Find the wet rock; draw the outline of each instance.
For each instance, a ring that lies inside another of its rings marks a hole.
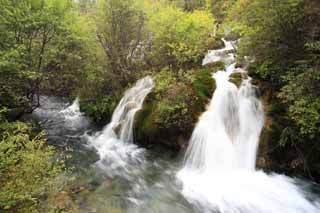
[[[118,123],[114,126],[112,127],[114,128],[112,128],[116,135],[119,135],[121,129],[124,122],[123,119],[122,121]]]
[[[138,107],[136,103],[134,102],[128,102],[125,106],[125,110],[126,112],[130,110]]]
[[[265,127],[264,128],[261,133],[260,138],[258,153],[256,167],[262,169],[269,169],[273,167],[273,163],[269,155],[271,150],[270,147],[270,141],[272,136],[272,132],[270,129],[269,122],[266,121],[269,119],[266,119]]]
[[[232,73],[229,78],[229,81],[233,83],[239,88],[241,85],[243,81],[244,80],[248,78],[247,74],[246,73],[236,72],[234,73]]]

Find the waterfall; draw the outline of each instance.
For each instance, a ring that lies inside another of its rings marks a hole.
[[[239,90],[233,83],[229,82],[229,76],[234,72],[239,70],[234,70],[230,72],[219,71],[212,76],[216,82],[217,88],[206,112],[201,117],[198,124],[193,132],[186,156],[186,167],[200,170],[244,168],[249,169],[255,169],[256,153],[260,133],[263,125],[264,118],[262,104],[255,96],[255,92],[253,87],[250,82],[250,79],[244,80]],[[228,67],[234,67],[233,63]]]
[[[264,113],[262,104],[256,96],[256,89],[251,83],[251,78],[247,76],[246,71],[240,68],[235,68],[235,55],[233,49],[234,43],[223,40],[226,48],[210,51],[203,61],[203,65],[222,61],[226,64],[225,70],[218,71],[212,75],[216,83],[216,89],[207,110],[202,114],[192,134],[186,154],[184,168],[176,175],[183,183],[183,194],[190,202],[207,208],[204,212],[216,211],[230,213],[280,213],[284,212],[297,213],[315,213],[320,211],[319,205],[310,201],[305,197],[304,191],[296,186],[294,180],[283,175],[268,175],[262,171],[255,171],[255,165],[259,138],[264,122]],[[230,81],[230,76],[234,73],[239,73],[244,76],[240,88]]]
[[[88,128],[90,123],[89,119],[84,116],[80,111],[79,98],[75,99],[72,104],[63,101],[56,97],[40,96],[40,107],[34,110],[33,114],[37,120],[41,120],[40,124],[44,126],[48,131],[53,131],[56,135],[58,130],[61,131],[79,131]],[[58,128],[62,126],[65,128]]]
[[[133,144],[133,133],[134,117],[137,111],[141,109],[145,98],[151,91],[154,85],[153,79],[148,76],[141,79],[131,88],[127,90],[114,111],[110,123],[106,125],[102,131],[93,136],[88,136],[91,143],[97,151],[100,157],[100,159],[97,164],[105,170],[110,176],[117,175],[126,176],[129,180],[136,172],[135,166],[145,160],[142,155],[143,149],[139,148]]]
[[[89,125],[89,121],[88,120],[80,110],[79,98],[77,97],[70,106],[60,111],[60,115],[62,115],[66,124],[69,128],[76,129],[83,127],[87,127]]]

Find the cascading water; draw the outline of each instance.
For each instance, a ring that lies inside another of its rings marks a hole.
[[[201,117],[192,135],[186,155],[184,168],[177,175],[183,184],[183,193],[189,201],[204,208],[203,212],[215,210],[219,212],[234,213],[281,213],[285,212],[296,213],[313,213],[320,212],[319,204],[315,201],[311,201],[306,198],[304,191],[297,187],[294,180],[282,175],[268,175],[264,172],[255,170],[256,156],[260,133],[264,123],[264,116],[263,107],[256,95],[255,89],[245,71],[239,68],[236,69],[234,61],[235,55],[231,52],[233,48],[233,43],[224,41],[226,48],[209,52],[203,62],[205,64],[221,61],[227,64],[226,70],[217,72],[213,74],[216,84],[216,89],[207,110]],[[239,88],[228,80],[233,73],[240,73],[246,77]]]
[[[71,105],[62,101],[55,97],[40,96],[40,107],[34,110],[33,114],[35,118],[39,120],[41,125],[47,130],[48,136],[55,135],[55,136],[63,134],[63,135],[74,134],[70,132],[84,130],[87,129],[90,123],[89,119],[86,118],[80,111],[79,102],[79,98],[76,98],[74,102]]]
[[[134,87],[126,91],[123,97],[116,108],[112,116],[111,122],[99,133],[89,139],[93,145],[97,150],[100,157],[98,164],[101,167],[111,176],[116,175],[120,175],[128,179],[132,179],[132,177],[137,172],[136,165],[139,165],[144,159],[142,153],[144,150],[133,144],[133,126],[135,113],[142,108],[143,102],[145,98],[152,89],[154,85],[153,79],[148,76],[139,80]]]

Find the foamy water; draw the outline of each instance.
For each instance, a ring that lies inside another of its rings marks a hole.
[[[194,130],[187,150],[183,169],[178,172],[177,177],[182,181],[183,187],[182,193],[190,202],[203,207],[208,212],[214,210],[229,213],[281,213],[285,212],[296,213],[315,213],[320,211],[318,202],[307,199],[306,192],[299,188],[293,179],[283,175],[269,175],[263,172],[255,170],[256,158],[260,134],[264,123],[264,113],[262,104],[256,96],[256,88],[252,86],[250,77],[243,80],[240,88],[229,81],[230,75],[236,72],[245,72],[244,70],[235,68],[234,55],[230,51],[232,42],[225,42],[226,47],[220,50],[211,51],[204,60],[203,64],[219,61],[226,62],[226,69],[212,74],[217,86],[206,112],[202,114]]]

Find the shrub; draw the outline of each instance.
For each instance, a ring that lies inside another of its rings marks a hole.
[[[17,212],[23,210],[29,212],[37,206],[39,198],[45,195],[51,184],[53,179],[63,170],[63,162],[57,161],[54,158],[55,151],[54,151],[53,147],[46,145],[43,131],[42,133],[33,135],[30,126],[25,123],[19,122],[10,123],[5,121],[0,124],[0,178],[0,210],[8,210]]]
[[[157,9],[153,10],[148,22],[147,27],[151,33],[152,37],[152,42],[150,51],[147,55],[147,59],[153,64],[162,67],[169,65],[176,67],[190,67],[190,64],[199,64],[202,59],[207,47],[210,32],[212,32],[214,28],[214,20],[211,14],[205,11],[195,11],[191,13],[184,12],[178,8],[170,5],[168,6],[158,5]]]

